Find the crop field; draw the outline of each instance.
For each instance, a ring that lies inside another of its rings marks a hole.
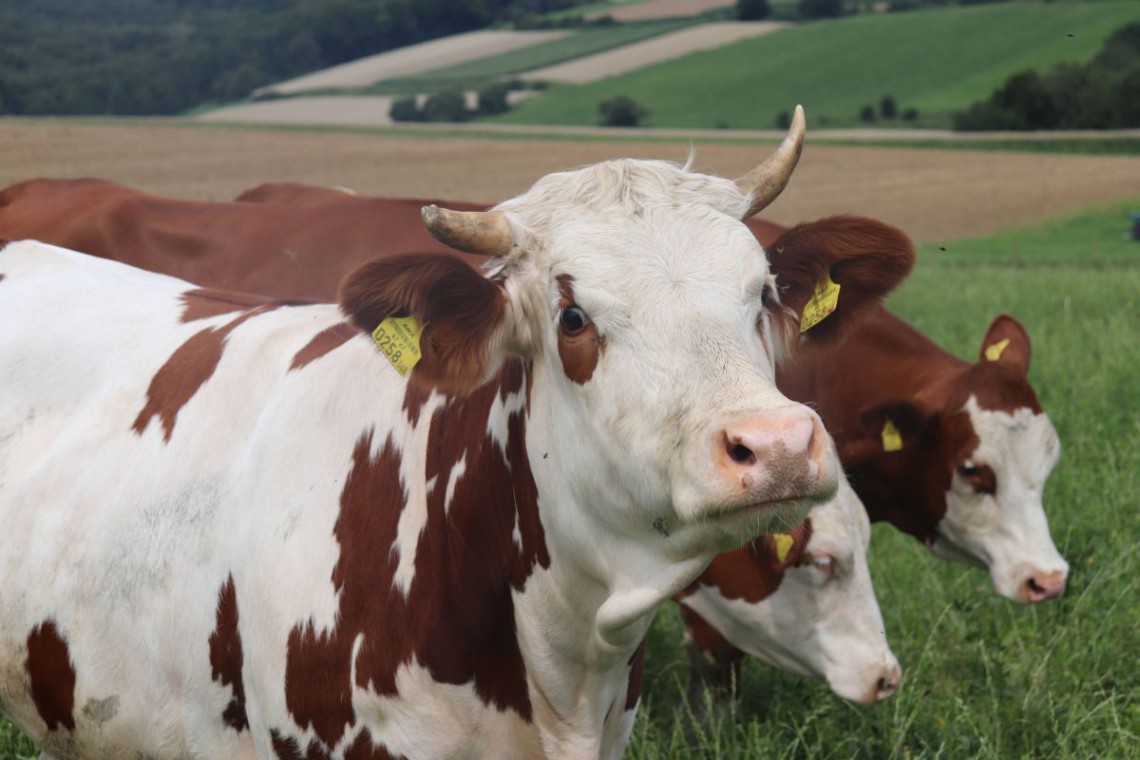
[[[900,110],[915,106],[926,124],[948,123],[948,114],[988,95],[1011,74],[1030,67],[1045,70],[1057,62],[1090,60],[1113,29],[1140,18],[1140,3],[1109,1],[1074,3],[1008,3],[885,14],[867,14],[821,23],[810,23],[586,85],[557,87],[495,120],[509,123],[596,124],[600,101],[626,94],[651,112],[644,122],[648,126],[754,128],[771,127],[779,113],[801,102],[819,126],[857,124],[861,105],[876,104],[881,96],[893,95]]]
[[[1030,376],[1062,439],[1063,454],[1044,496],[1055,542],[1072,567],[1065,596],[1029,608],[996,598],[985,573],[937,560],[911,539],[876,525],[870,561],[889,639],[907,675],[898,696],[867,708],[832,697],[826,685],[783,674],[752,660],[745,665],[739,702],[712,696],[696,710],[684,700],[686,666],[676,609],[663,608],[651,633],[644,699],[626,758],[741,758],[1140,758],[1140,658],[1136,657],[1140,609],[1140,396],[1135,379],[1140,358],[1140,243],[1127,239],[1130,211],[1140,211],[1139,159],[826,147],[808,145],[804,169],[775,208],[783,221],[854,210],[892,220],[925,241],[915,273],[890,300],[891,308],[960,357],[976,358],[985,327],[995,314],[1008,311],[1024,322],[1034,340]],[[616,154],[682,158],[687,146],[593,143],[460,141],[348,135],[63,124],[0,123],[0,186],[31,176],[101,176],[181,197],[224,198],[263,180],[286,179],[355,186],[364,191],[492,199],[504,197],[543,172]],[[766,146],[717,146],[697,153],[701,167],[728,174]],[[34,758],[39,753],[8,724],[0,720],[0,760]],[[506,175],[497,185],[476,182],[498,168]],[[955,196],[971,191],[981,198],[955,205]],[[1007,205],[1020,192],[1033,208]],[[447,175],[449,162],[464,172]],[[421,160],[417,173],[405,164]],[[922,184],[905,185],[917,173]]]

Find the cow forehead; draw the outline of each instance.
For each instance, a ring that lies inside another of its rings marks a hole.
[[[1028,480],[1039,480],[1047,476],[1058,459],[1060,451],[1060,441],[1052,424],[1045,412],[1023,407],[1011,412],[985,409],[980,406],[976,397],[971,396],[963,409],[969,416],[979,442],[974,456],[981,461],[990,465],[1003,464],[1012,472],[1018,472]]]

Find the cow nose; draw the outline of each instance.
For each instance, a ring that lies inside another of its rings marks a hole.
[[[897,692],[902,680],[901,668],[896,664],[891,664],[877,681],[875,695],[873,701],[882,701],[892,696]]]
[[[817,416],[806,410],[790,409],[735,421],[723,429],[717,464],[723,475],[733,480],[750,495],[764,501],[805,496],[812,493],[825,468],[829,451],[826,434]]]
[[[1066,583],[1066,575],[1062,570],[1046,573],[1033,573],[1023,582],[1023,592],[1025,599],[1029,602],[1037,602],[1056,597],[1063,593]]]

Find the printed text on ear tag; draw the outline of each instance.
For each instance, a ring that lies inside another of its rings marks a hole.
[[[421,327],[414,316],[406,317],[390,317],[381,322],[372,333],[372,337],[381,351],[400,375],[406,376],[422,357],[420,346]]]
[[[777,558],[780,563],[784,563],[788,555],[794,544],[794,537],[789,534],[771,534],[776,548]]]
[[[891,420],[887,417],[882,430],[882,437],[883,451],[888,452],[897,451],[903,449],[903,444],[900,432]]]
[[[810,329],[822,321],[837,309],[840,285],[834,282],[828,273],[824,282],[818,284],[813,296],[804,307],[801,318],[801,333]]]
[[[984,353],[987,360],[992,361],[998,361],[1004,351],[1010,343],[1010,339],[1006,338],[987,347]]]

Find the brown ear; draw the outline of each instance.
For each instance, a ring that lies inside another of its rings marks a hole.
[[[857,316],[859,311],[877,303],[909,274],[915,263],[915,251],[912,241],[900,230],[873,219],[849,216],[836,216],[798,225],[788,230],[766,249],[771,268],[776,275],[782,303],[799,317],[820,284],[826,282],[827,275],[840,286],[837,308],[806,333],[813,341],[833,337],[842,325]]]
[[[409,374],[414,381],[436,387],[445,392],[468,392],[483,382],[491,370],[494,335],[505,319],[506,303],[502,288],[456,257],[443,254],[407,254],[369,262],[349,274],[341,285],[340,298],[341,309],[359,329],[370,335],[388,317],[414,316],[421,327],[420,346],[422,357]]]
[[[979,355],[979,362],[996,361],[1014,368],[1024,375],[1028,372],[1031,350],[1031,344],[1029,336],[1023,325],[1013,317],[1007,314],[1001,314],[994,319],[987,330]]]
[[[859,413],[860,431],[842,447],[841,457],[847,466],[854,466],[870,459],[876,459],[886,453],[905,450],[932,428],[938,425],[938,416],[922,405],[903,399],[892,399],[865,407]]]

